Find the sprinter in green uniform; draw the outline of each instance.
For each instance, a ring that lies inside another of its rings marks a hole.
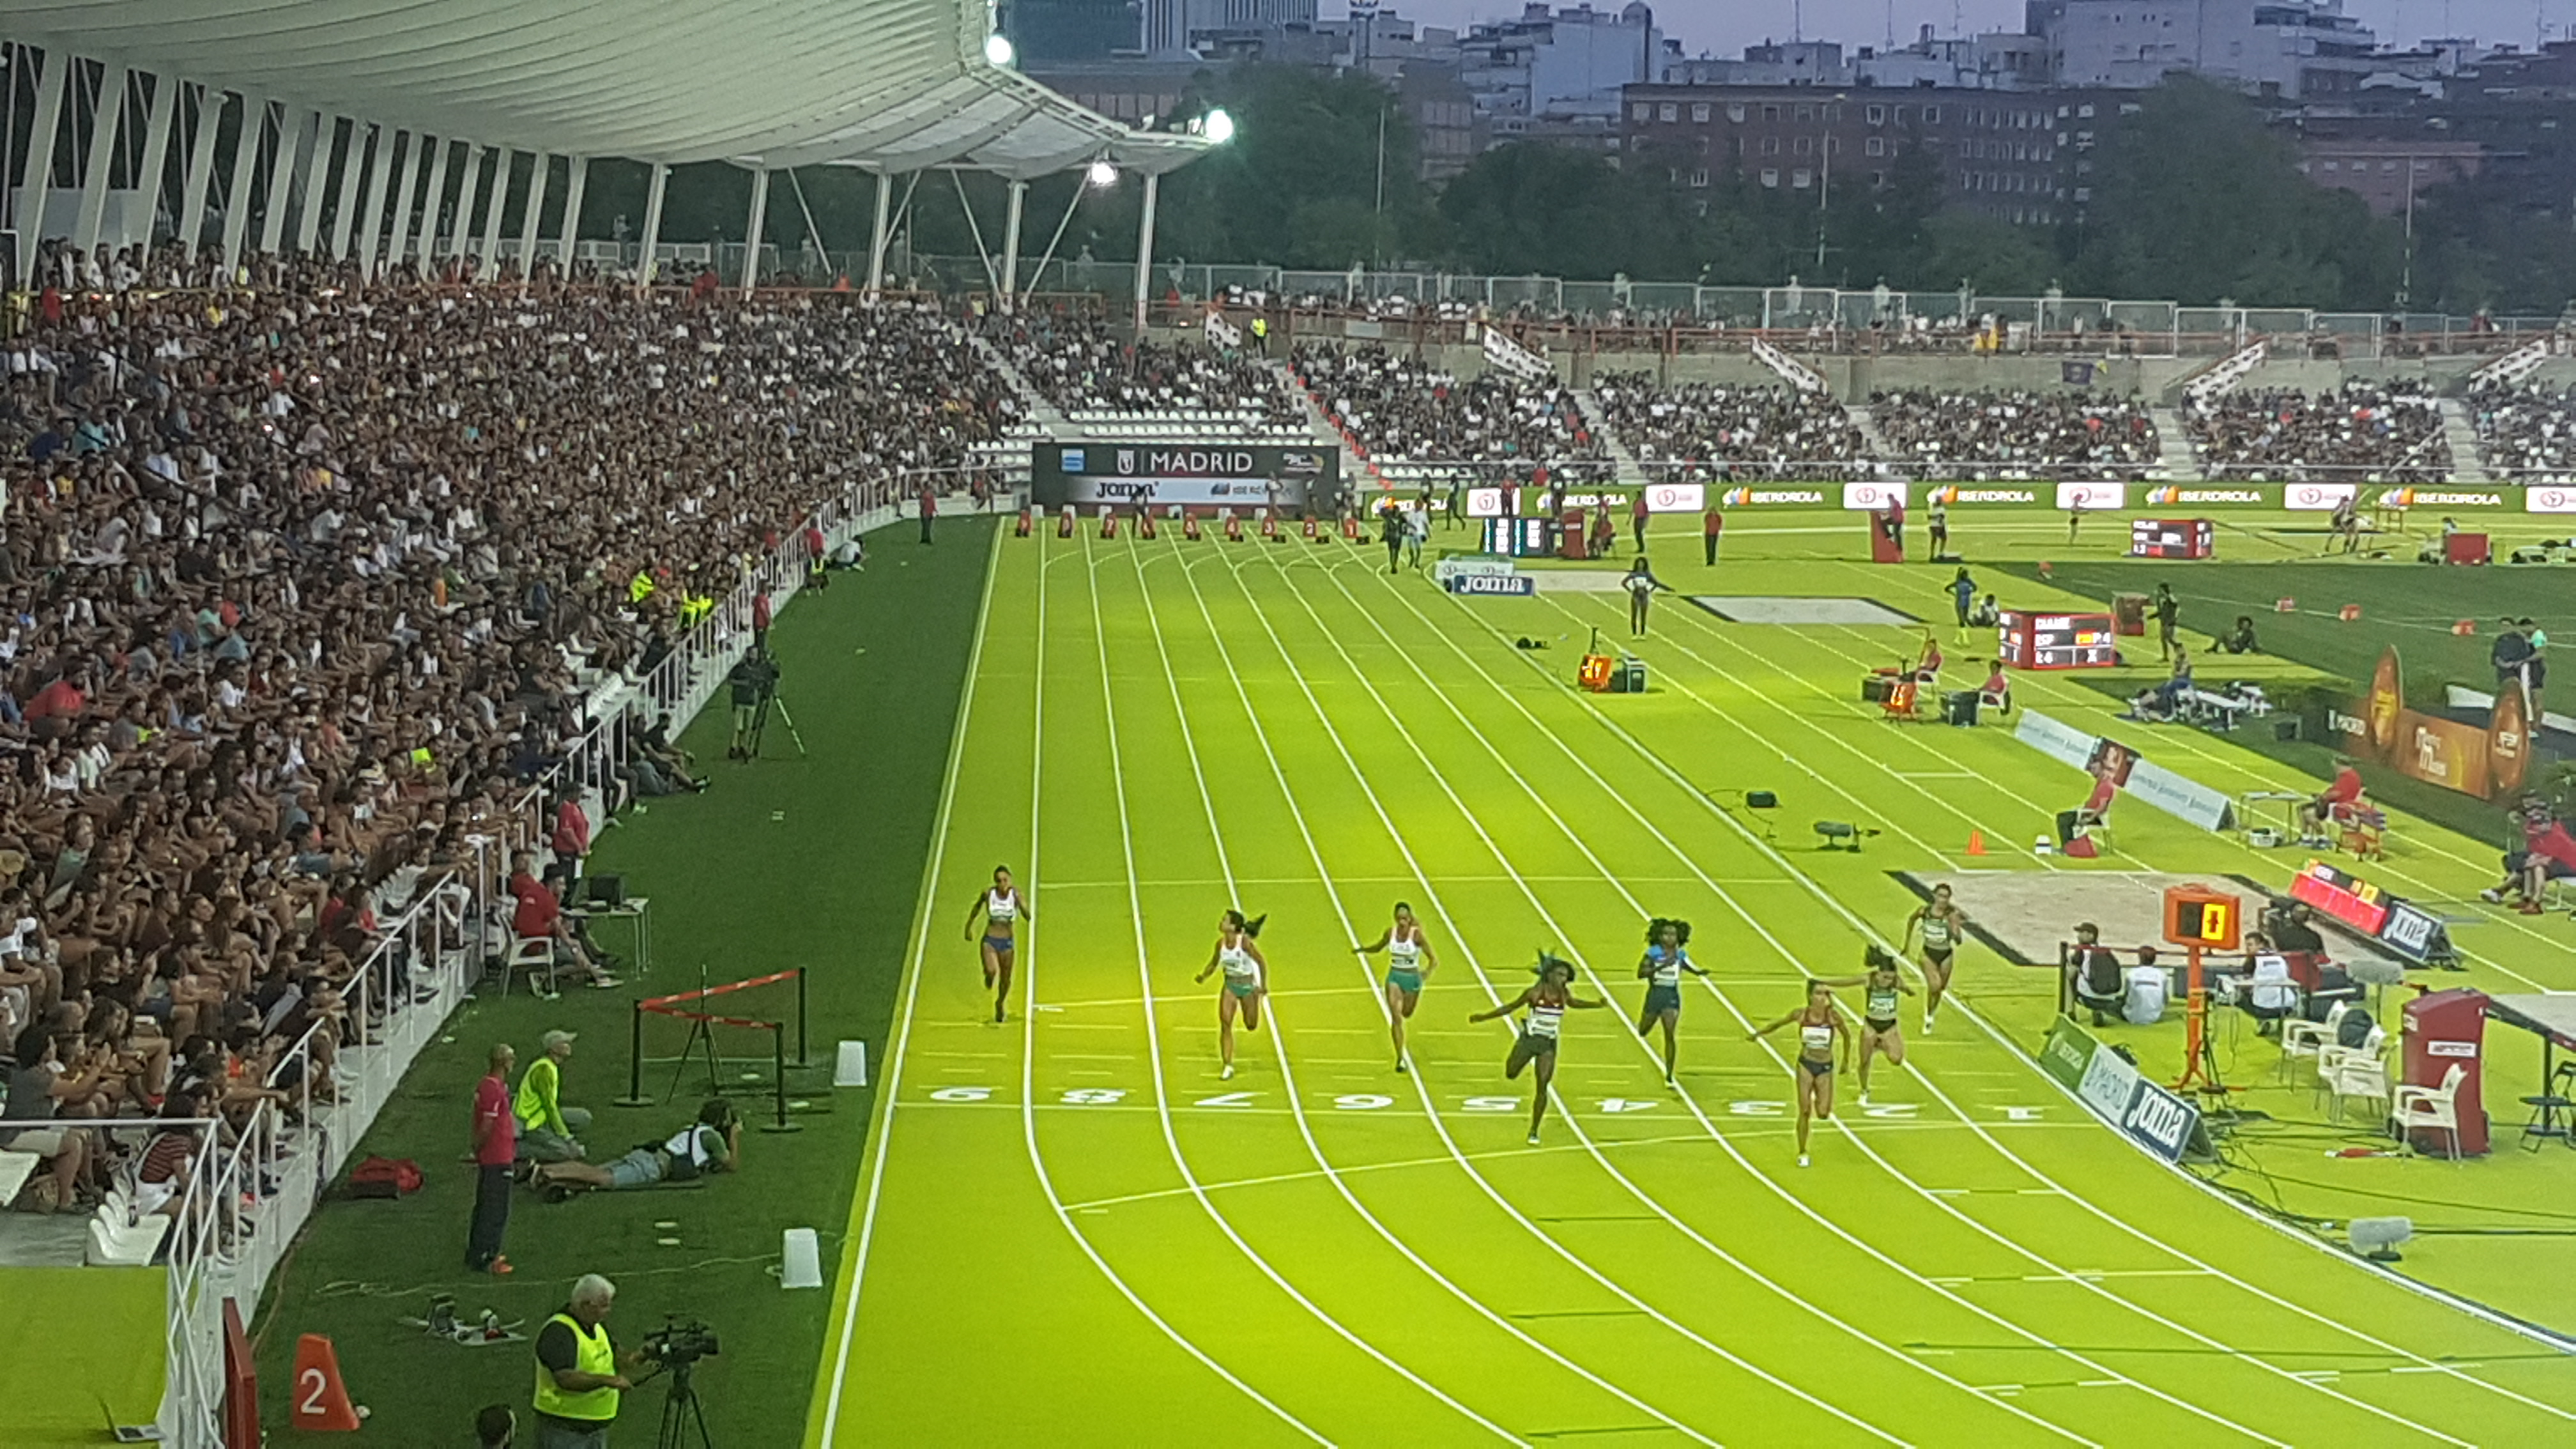
[[[1416,1009],[1425,979],[1436,967],[1436,957],[1421,926],[1408,903],[1396,903],[1392,927],[1375,943],[1356,946],[1355,952],[1365,955],[1385,950],[1390,960],[1382,986],[1399,1073],[1410,1070],[1404,1025]]]

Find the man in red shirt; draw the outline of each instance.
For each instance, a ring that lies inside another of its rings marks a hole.
[[[38,691],[25,708],[24,718],[32,733],[41,738],[53,738],[67,734],[75,727],[87,707],[86,677],[80,670],[72,670],[58,677]]]
[[[767,635],[772,624],[773,608],[769,594],[765,587],[756,591],[752,604],[752,627],[754,648],[765,648]]]
[[[2057,823],[2060,845],[2067,855],[2077,858],[2096,858],[2099,849],[2086,831],[2107,825],[2107,812],[2117,793],[2114,777],[2106,772],[2096,774],[2096,783],[2083,805],[2076,809],[2059,812]]]
[[[828,586],[828,554],[826,537],[818,522],[809,518],[803,531],[803,538],[807,554],[808,580],[811,587],[822,588]]]
[[[552,872],[568,880],[579,880],[583,873],[583,865],[590,847],[590,824],[575,794],[567,793],[558,797],[554,810],[549,846],[555,857]]]
[[[920,532],[920,542],[925,545],[931,544],[933,540],[933,521],[937,512],[934,493],[926,482],[920,489],[918,495],[918,513]]]
[[[2555,819],[2546,805],[2535,800],[2527,802],[2520,813],[2524,842],[2522,850],[2509,852],[2502,858],[2506,874],[2498,886],[2480,892],[2482,900],[2500,904],[2508,892],[2519,895],[2518,910],[2524,914],[2541,914],[2548,880],[2576,878],[2576,836],[2571,836],[2564,823]]]
[[[477,1082],[473,1113],[473,1147],[478,1176],[466,1263],[469,1270],[504,1275],[514,1271],[501,1250],[509,1213],[512,1176],[517,1150],[517,1131],[508,1080],[516,1058],[512,1047],[497,1043],[490,1051],[488,1072]]]
[[[1705,510],[1703,522],[1705,563],[1709,566],[1715,565],[1724,524],[1722,512],[1716,508]]]
[[[2352,760],[2339,754],[2336,758],[2336,773],[2325,791],[2300,808],[2302,845],[2323,846],[2330,844],[2325,826],[2338,809],[2349,809],[2360,804],[2364,793],[2364,784]]]
[[[561,904],[551,886],[535,877],[531,853],[519,852],[506,888],[515,901],[511,925],[515,936],[520,940],[543,939],[553,941],[558,963],[568,958],[575,964],[577,974],[586,976],[594,987],[609,988],[620,984],[592,959],[562,914]]]
[[[1646,551],[1646,534],[1650,513],[1645,489],[1640,488],[1634,496],[1631,508],[1631,521],[1636,553],[1642,556]]]

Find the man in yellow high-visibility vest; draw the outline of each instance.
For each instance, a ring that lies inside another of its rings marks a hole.
[[[632,1368],[643,1360],[640,1350],[618,1355],[604,1326],[615,1296],[615,1286],[599,1274],[587,1274],[575,1283],[566,1306],[548,1318],[535,1340],[536,1369],[533,1405],[539,1424],[538,1449],[606,1449],[608,1431],[618,1413],[621,1393],[634,1387],[621,1368]]]

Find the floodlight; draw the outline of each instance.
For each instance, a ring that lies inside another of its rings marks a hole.
[[[1106,188],[1114,185],[1118,177],[1117,168],[1106,159],[1097,159],[1090,164],[1086,172],[1086,178],[1089,184],[1098,188]]]
[[[1202,124],[1203,133],[1212,143],[1225,144],[1235,135],[1235,124],[1227,111],[1220,107],[1207,111]]]
[[[1009,67],[1015,58],[1014,46],[1007,37],[999,33],[989,34],[984,44],[984,56],[990,64],[997,67]]]

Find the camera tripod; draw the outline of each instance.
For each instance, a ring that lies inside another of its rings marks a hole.
[[[749,740],[749,755],[756,760],[760,756],[767,723],[773,708],[787,728],[800,759],[809,757],[807,749],[782,697],[773,691],[764,695],[756,713]]]
[[[701,1449],[713,1449],[713,1443],[704,1418],[702,1404],[693,1387],[693,1362],[678,1362],[670,1366],[670,1386],[665,1396],[656,1443],[657,1449],[688,1449],[692,1444]]]

